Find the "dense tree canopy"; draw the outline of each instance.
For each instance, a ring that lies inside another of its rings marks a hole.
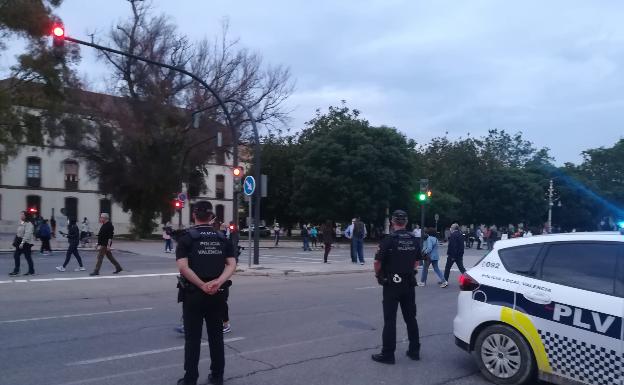
[[[321,221],[327,219],[344,221],[356,214],[380,226],[383,222],[385,207],[408,209],[413,222],[420,222],[420,205],[414,198],[421,178],[428,178],[434,196],[426,204],[426,224],[433,227],[436,212],[440,217],[440,228],[455,222],[466,224],[524,224],[538,230],[546,223],[548,210],[547,189],[552,178],[555,188],[555,204],[553,208],[553,225],[564,230],[594,230],[603,217],[624,218],[621,209],[624,205],[624,139],[613,147],[586,150],[582,164],[556,168],[547,148],[537,148],[519,133],[511,134],[503,130],[491,130],[485,137],[452,139],[439,137],[419,146],[392,128],[371,126],[357,111],[343,107],[330,107],[327,113],[317,115],[298,136],[269,139],[264,146],[264,173],[268,174],[273,188],[265,202],[265,218],[271,220],[275,218],[285,221]]]

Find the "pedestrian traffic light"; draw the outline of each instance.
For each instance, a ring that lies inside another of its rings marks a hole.
[[[64,26],[61,24],[55,23],[57,24],[54,24],[52,29],[53,41],[53,46],[55,47],[59,47],[59,48],[64,46],[65,37],[65,33]]]
[[[184,201],[183,201],[176,199],[173,201],[173,205],[176,210],[180,210],[180,209],[184,208]]]
[[[236,232],[236,226],[234,224],[230,224],[229,226],[229,230],[231,234],[232,233]]]
[[[427,191],[427,195],[426,193],[428,199],[432,197],[432,192],[433,191],[429,190]]]
[[[232,171],[233,173],[234,178],[236,178],[240,179],[242,176],[243,175],[242,168],[237,166],[238,167],[234,167]]]
[[[28,209],[28,213],[32,214],[36,214],[37,213],[37,209],[36,207],[32,207]]]

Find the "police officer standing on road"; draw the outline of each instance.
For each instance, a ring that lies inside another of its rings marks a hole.
[[[212,227],[215,217],[210,202],[200,201],[193,206],[193,216],[196,226],[191,228],[179,237],[176,252],[177,265],[183,278],[181,291],[183,298],[183,318],[185,334],[185,376],[178,381],[177,385],[196,385],[199,374],[198,370],[203,322],[205,319],[207,331],[211,361],[211,373],[208,378],[209,384],[222,384],[225,364],[222,315],[227,287],[232,282],[228,280],[235,271],[236,265],[235,254],[231,242],[220,232]]]
[[[382,337],[383,345],[381,353],[371,355],[374,361],[387,364],[395,364],[395,358],[394,354],[396,347],[396,320],[397,308],[399,304],[407,327],[409,345],[406,355],[413,360],[419,360],[420,345],[419,340],[419,331],[416,319],[415,289],[416,283],[415,271],[418,261],[422,258],[419,243],[414,234],[406,230],[408,219],[406,212],[402,210],[395,210],[392,215],[392,224],[394,232],[382,240],[375,257],[374,268],[378,281],[383,287],[383,304],[384,324]]]

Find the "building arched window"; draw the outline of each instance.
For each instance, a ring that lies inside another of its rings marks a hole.
[[[26,185],[29,187],[41,187],[41,158],[37,157],[27,157],[27,164],[26,177],[27,181]]]
[[[77,161],[70,159],[68,159],[63,162],[64,174],[65,185],[65,189],[70,190],[78,190],[78,175],[79,165]]]
[[[105,213],[109,214],[109,219],[112,223],[112,203],[110,199],[109,199],[103,198],[105,199],[100,199],[99,203],[100,209],[100,214]]]
[[[78,199],[74,197],[66,197],[64,201],[65,214],[68,218],[73,219],[71,218],[78,220]]]
[[[36,215],[41,213],[41,197],[37,195],[30,195],[26,196],[26,211],[32,215],[32,216],[36,216]]]
[[[223,175],[216,175],[215,180],[215,195],[216,199],[224,199],[225,195],[225,176]]]

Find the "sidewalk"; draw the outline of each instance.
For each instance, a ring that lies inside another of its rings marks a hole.
[[[241,246],[246,248],[240,255],[236,274],[243,276],[307,276],[340,274],[367,273],[373,275],[373,257],[377,247],[375,243],[365,243],[365,265],[352,263],[349,254],[349,244],[343,243],[335,244],[330,255],[328,264],[323,263],[323,250],[319,249],[303,254],[301,242],[292,240],[282,240],[277,248],[272,240],[267,239],[260,242],[260,260],[261,264],[249,266],[249,255],[248,242],[240,242]],[[175,271],[174,254],[164,254],[164,241],[148,240],[131,241],[127,240],[113,240],[113,250],[124,252],[146,258],[164,261],[163,268],[167,270],[168,274]],[[14,249],[11,245],[12,237],[8,238],[5,234],[0,234],[0,257],[11,257]],[[464,261],[467,268],[472,267],[486,252],[472,249],[467,249]],[[67,249],[67,242],[65,237],[51,240],[52,249],[57,252],[62,252]],[[442,270],[446,260],[446,245],[441,245],[440,250],[440,266]],[[92,242],[91,247],[78,249],[82,251],[94,250],[95,243]],[[37,241],[33,249],[38,251],[41,243]],[[142,273],[156,273],[151,270]],[[168,261],[172,262],[169,269]]]

